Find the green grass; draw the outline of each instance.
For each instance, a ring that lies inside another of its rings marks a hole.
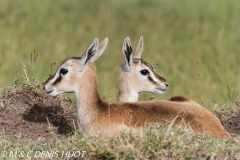
[[[81,152],[80,156],[84,153],[83,158],[88,159],[164,159],[168,158],[173,159],[226,159],[233,159],[240,156],[239,137],[222,140],[217,140],[210,137],[199,134],[194,134],[183,128],[174,126],[171,127],[159,125],[155,125],[155,126],[144,130],[139,133],[120,133],[111,138],[107,138],[95,136],[91,137],[84,133],[77,133],[67,138],[61,139],[53,139],[45,141],[21,140],[12,140],[7,137],[2,137],[0,141],[0,153],[7,153],[7,157],[13,157],[13,153],[17,152],[16,157],[20,157],[20,152],[23,152],[24,158],[51,158],[51,156],[56,159],[60,157],[64,158],[68,158],[66,153],[67,151],[73,153]],[[47,150],[49,152],[58,152],[58,155],[54,154],[46,155]],[[28,153],[30,157],[26,157]]]
[[[211,110],[215,103],[220,105],[233,102],[240,97],[240,69],[239,65],[240,59],[240,35],[240,13],[240,2],[235,0],[215,0],[209,1],[205,0],[197,1],[187,0],[183,1],[165,0],[153,0],[149,1],[139,0],[129,0],[115,1],[111,0],[99,1],[90,1],[86,0],[78,1],[67,1],[63,0],[53,1],[44,0],[38,1],[27,0],[21,1],[0,0],[0,57],[0,88],[8,86],[37,87],[49,77],[58,67],[64,59],[74,56],[81,56],[93,39],[97,37],[101,40],[108,36],[109,42],[105,52],[96,62],[100,93],[105,101],[116,101],[118,92],[117,85],[118,81],[119,67],[123,64],[122,45],[126,36],[130,37],[134,50],[136,47],[140,36],[144,36],[144,51],[142,58],[152,64],[156,69],[169,83],[170,87],[166,94],[160,96],[147,93],[141,94],[140,99],[165,99],[174,95],[183,95],[203,104],[203,106]],[[137,134],[125,133],[119,134],[112,138],[90,137],[83,133],[77,133],[67,138],[44,141],[30,140],[14,140],[6,136],[0,136],[0,152],[21,151],[25,153],[32,151],[87,151],[85,158],[94,159],[168,159],[202,159],[225,158],[232,159],[240,157],[239,137],[231,138],[224,140],[218,140],[199,134],[193,134],[185,129],[174,126],[168,130],[166,126],[156,126]],[[29,81],[24,74],[22,62],[25,66]],[[71,96],[66,98],[74,105],[74,101]]]
[[[193,131],[179,126],[175,126],[170,122],[164,125],[160,124],[156,124],[153,126],[143,129],[136,133],[125,132],[117,133],[112,137],[91,136],[86,132],[76,132],[76,130],[72,131],[72,134],[60,139],[56,137],[52,139],[44,139],[39,138],[38,140],[26,139],[18,138],[20,139],[12,139],[11,137],[4,135],[4,128],[1,132],[0,145],[0,155],[1,159],[52,159],[69,159],[73,158],[84,159],[236,159],[240,157],[240,147],[239,145],[240,139],[239,135],[222,140],[213,138],[205,134],[199,134],[193,133]],[[235,113],[239,110],[239,105],[219,106],[215,108],[217,116],[224,120]],[[26,88],[38,87],[37,80],[29,81],[25,83],[19,83],[13,87],[19,88],[23,87]],[[11,91],[11,87],[7,88],[3,88],[0,93],[2,97],[6,91]],[[72,97],[65,96],[69,103],[74,104]],[[52,127],[49,122],[49,126],[46,130],[47,133],[51,133]],[[35,78],[28,75],[29,79],[33,79]]]
[[[124,60],[121,52],[123,41],[126,36],[130,36],[134,50],[141,35],[144,35],[144,51],[142,58],[149,62],[156,67],[159,74],[166,78],[170,85],[170,87],[166,94],[161,96],[155,95],[153,99],[166,99],[170,96],[177,95],[184,95],[201,103],[207,108],[211,109],[214,103],[225,103],[231,101],[226,98],[229,90],[237,94],[240,90],[240,70],[239,66],[240,56],[240,49],[239,45],[240,41],[240,20],[240,2],[232,0],[228,1],[222,0],[217,0],[209,1],[205,0],[197,1],[187,0],[179,2],[172,0],[154,0],[150,1],[136,0],[110,1],[112,0],[98,1],[68,1],[60,0],[56,2],[47,0],[37,1],[28,0],[23,2],[19,1],[14,2],[6,0],[0,0],[0,15],[1,19],[0,24],[0,52],[1,56],[0,63],[0,87],[8,86],[12,84],[17,80],[20,82],[25,80],[21,76],[23,75],[21,60],[25,63],[28,69],[32,65],[30,60],[31,53],[38,53],[38,59],[34,65],[33,73],[40,82],[46,81],[50,73],[55,71],[64,59],[74,56],[81,56],[85,50],[95,37],[99,37],[100,41],[109,36],[109,43],[104,54],[96,62],[100,93],[106,101],[116,101],[118,90],[117,88],[119,69]],[[141,94],[140,100],[149,99],[153,94]]]

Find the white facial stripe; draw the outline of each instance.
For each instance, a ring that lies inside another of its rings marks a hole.
[[[51,82],[51,84],[52,84],[56,83],[57,79],[61,76],[59,72],[59,70],[58,70],[54,78]]]
[[[143,69],[141,66],[140,66],[138,70],[141,71],[142,70],[146,70],[150,73],[149,74],[148,76],[140,75],[147,78],[148,78],[149,75],[150,77],[153,81],[157,83],[157,82],[161,81],[159,79],[155,77],[155,75],[152,71],[148,66],[144,65]]]
[[[158,82],[159,82],[161,81],[157,78],[156,78],[154,73],[149,69],[148,72],[149,70],[150,77],[151,77],[153,81],[157,83]]]
[[[62,87],[58,87],[57,84],[61,84],[60,85],[61,86],[61,85],[62,78],[66,78],[71,75],[67,73],[63,75],[61,75],[60,70],[64,68],[65,69],[69,71],[70,69],[69,65],[65,63],[61,65],[58,69],[54,75],[47,80],[44,86],[44,89],[46,93],[52,96],[58,96],[56,95],[61,94],[67,92],[64,87]]]
[[[64,64],[62,64],[57,71],[54,78],[49,82],[54,85],[55,83],[59,83],[61,80],[59,82],[55,82],[58,81],[58,80],[61,76],[63,79],[63,76],[66,77],[70,76],[68,75],[70,74],[61,75],[60,70],[63,69],[69,70],[70,69],[68,65]]]
[[[166,80],[160,76],[156,74],[152,66],[148,63],[141,59],[138,61],[142,63],[139,64],[144,65],[144,67],[147,67],[150,74],[151,73],[152,73],[151,76],[152,79],[156,82],[166,82]]]
[[[155,72],[151,66],[151,65],[146,62],[142,60],[139,61],[143,63],[138,63],[138,65],[136,67],[137,73],[138,71],[139,78],[144,79],[144,81],[142,83],[145,81],[149,81],[150,85],[149,83],[147,87],[146,85],[145,88],[141,88],[140,91],[140,92],[143,91],[151,92],[161,94],[165,93],[168,88],[168,85],[166,85],[166,80],[155,73]],[[144,75],[140,72],[144,70],[147,70],[149,72],[148,75]]]
[[[64,65],[62,64],[58,69],[54,75],[51,75],[55,77],[51,77],[46,81],[46,85],[49,84],[53,84],[57,79],[58,77],[59,79],[60,73],[60,69],[65,67],[62,66]]]

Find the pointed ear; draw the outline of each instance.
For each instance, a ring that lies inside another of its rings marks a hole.
[[[101,56],[105,49],[108,43],[108,38],[105,38],[102,42],[98,47],[97,53],[96,56],[93,57],[90,61],[90,62],[94,62],[96,60]]]
[[[95,38],[91,45],[90,45],[81,58],[80,62],[81,66],[80,71],[83,71],[92,59],[94,59],[97,55],[99,58],[98,53],[98,38]]]
[[[141,36],[137,47],[135,53],[133,57],[136,58],[140,59],[143,51],[143,36]]]
[[[123,48],[122,51],[124,56],[125,62],[125,64],[123,66],[125,70],[129,72],[130,70],[131,72],[132,58],[132,48],[129,37],[126,37],[123,44]]]

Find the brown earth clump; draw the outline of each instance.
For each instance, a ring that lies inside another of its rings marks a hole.
[[[228,116],[228,117],[223,120],[219,119],[221,120],[221,122],[226,130],[233,135],[240,135],[240,101],[238,101],[237,103],[236,101],[236,106],[234,106],[234,109],[230,109],[231,114],[230,112]],[[231,107],[226,108],[228,109]]]
[[[30,139],[41,140],[53,138],[60,138],[68,136],[76,130],[76,112],[74,108],[69,104],[60,96],[54,98],[46,94],[43,90],[34,88],[24,88],[22,89],[12,89],[4,93],[4,95],[0,97],[1,106],[0,109],[0,135],[4,135],[9,136],[15,139]]]

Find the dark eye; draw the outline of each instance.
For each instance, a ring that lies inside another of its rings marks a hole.
[[[148,70],[144,69],[145,70],[141,70],[140,73],[145,76],[145,75],[149,74]]]
[[[60,74],[64,75],[68,73],[68,70],[63,68],[60,70]]]

